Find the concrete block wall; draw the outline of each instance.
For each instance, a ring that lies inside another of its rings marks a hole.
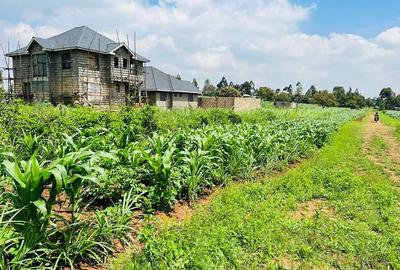
[[[228,97],[205,97],[203,96],[198,98],[198,103],[200,108],[223,108],[230,109],[234,111],[245,111],[254,109],[261,108],[261,99],[251,98]]]
[[[256,109],[261,108],[261,99],[253,98],[234,98],[234,111],[238,112],[240,111],[244,111]]]

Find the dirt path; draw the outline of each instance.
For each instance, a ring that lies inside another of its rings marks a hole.
[[[364,152],[368,155],[369,159],[378,165],[383,167],[385,171],[394,182],[400,185],[400,144],[396,139],[394,135],[394,129],[386,125],[381,122],[375,123],[373,120],[373,115],[369,113],[368,118],[368,122],[365,127],[364,134]]]

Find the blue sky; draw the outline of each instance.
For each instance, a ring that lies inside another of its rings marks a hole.
[[[400,21],[400,1],[392,0],[296,0],[292,2],[302,5],[311,5],[316,4],[316,9],[312,12],[311,19],[301,24],[301,29],[307,33],[326,35],[332,32],[345,33],[352,33],[368,37],[373,37],[383,30],[399,25]]]
[[[279,88],[301,81],[306,89],[314,84],[317,88],[330,90],[337,85],[358,89],[367,96],[376,96],[383,87],[389,86],[400,91],[400,1],[390,0],[218,0],[39,0],[1,0],[0,21],[0,42],[4,45],[10,40],[11,48],[16,48],[17,43],[25,45],[33,35],[46,38],[80,25],[86,25],[115,40],[117,28],[123,38],[137,31],[139,52],[151,60],[151,65],[171,74],[181,74],[184,79],[190,80],[195,77],[200,83],[209,78],[215,84],[224,76],[237,83],[252,79],[258,85]],[[4,66],[4,60],[0,56],[0,66]]]

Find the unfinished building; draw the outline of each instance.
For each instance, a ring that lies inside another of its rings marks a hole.
[[[149,60],[132,51],[126,43],[114,41],[85,26],[74,28],[59,35],[45,39],[33,37],[27,46],[7,54],[13,61],[13,86],[11,94],[15,98],[20,98],[26,101],[45,102],[71,104],[82,104],[105,105],[133,103],[141,102],[146,97],[143,88],[145,69],[145,65]]]

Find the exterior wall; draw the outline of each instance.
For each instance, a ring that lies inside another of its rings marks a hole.
[[[189,94],[183,93],[175,93],[172,95],[173,101],[172,107],[175,108],[197,108],[198,106],[198,95],[194,94],[193,95],[193,101],[189,102]]]
[[[252,110],[255,109],[261,108],[261,99],[253,98],[235,98],[234,101],[234,110],[235,112]]]
[[[110,57],[111,77],[113,81],[117,81],[128,82],[134,83],[134,76],[136,72],[135,69],[134,64],[135,66],[134,60],[132,59],[130,54],[128,50],[127,50],[123,47],[121,47],[121,48],[115,51],[115,55],[111,57],[110,55]],[[137,73],[140,77],[140,78],[142,82],[144,78],[143,73],[144,75],[144,70],[143,63],[139,62],[137,63]],[[119,64],[117,68],[114,65],[114,59],[116,56],[119,60],[118,59]],[[123,60],[126,59],[127,61],[127,66],[125,69],[123,66]]]
[[[33,77],[33,55],[39,53],[45,53],[38,44],[34,43],[31,47],[29,55],[13,56],[14,76],[14,92],[16,97],[34,101],[49,101],[54,104],[63,103],[73,103],[99,105],[108,105],[125,104],[125,89],[137,83],[143,82],[144,75],[137,76],[132,72],[130,72],[130,65],[128,60],[128,68],[123,70],[126,73],[117,75],[116,70],[113,65],[114,57],[110,55],[98,54],[99,62],[98,70],[89,65],[89,56],[87,51],[79,50],[70,50],[71,56],[71,68],[67,69],[62,69],[62,51],[50,52],[45,52],[47,57],[47,76]],[[125,49],[126,55],[119,60],[122,69],[123,58],[130,56]],[[30,94],[28,98],[24,89],[29,88]],[[143,68],[143,63],[140,63],[139,73]]]
[[[15,97],[24,99],[28,101],[40,102],[41,101],[50,101],[49,88],[49,55],[47,52],[43,51],[41,46],[34,42],[31,46],[29,55],[24,55],[12,57],[13,61],[14,93]],[[33,68],[33,59],[34,55],[40,55],[44,55],[48,66],[42,66],[46,71],[46,75],[35,75]]]
[[[234,97],[208,97],[200,96],[199,99],[198,103],[199,107],[207,109],[210,108],[219,108],[234,109]]]
[[[17,98],[22,98],[23,94],[23,87],[24,83],[31,83],[33,74],[31,64],[31,56],[29,55],[22,55],[18,57],[13,57],[13,64],[14,70],[13,74],[14,78],[14,93]]]
[[[53,52],[49,53],[49,57],[50,61],[49,66],[49,76],[50,100],[53,104],[64,103],[73,103],[74,99],[74,95],[79,94],[80,87],[78,79],[79,73],[79,64],[77,60],[78,52],[77,50],[71,50],[71,69],[62,69],[62,52]]]
[[[149,104],[165,109],[174,108],[197,108],[198,106],[198,95],[194,94],[193,95],[193,101],[189,103],[188,94],[184,93],[177,93],[165,92],[167,97],[166,101],[161,101],[161,92],[148,92],[149,102]]]
[[[203,96],[198,98],[198,101],[199,107],[204,108],[223,108],[230,109],[236,111],[245,111],[254,109],[261,108],[261,99],[251,98],[226,97],[205,97]]]
[[[149,92],[147,93],[148,97],[148,103],[151,105],[156,105],[157,99],[157,93],[155,92]]]
[[[166,101],[161,101],[160,95],[161,97],[161,92],[156,92],[156,101],[154,105],[156,105],[158,107],[165,109],[171,108],[170,103],[171,105],[171,95],[170,93],[166,93]]]

